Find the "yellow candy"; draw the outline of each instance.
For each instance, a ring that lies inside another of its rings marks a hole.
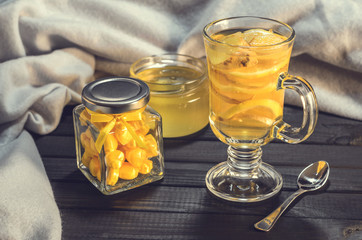
[[[86,151],[85,151],[82,156],[81,160],[84,166],[87,166],[85,167],[89,168],[89,164],[92,159],[93,155],[90,153]]]
[[[116,150],[118,146],[118,142],[115,136],[113,135],[115,134],[109,134],[106,138],[104,145],[104,149],[106,153],[109,152],[111,152]]]
[[[129,162],[135,167],[139,169],[141,168],[144,161],[147,160],[147,154],[145,150],[140,148],[136,148],[127,152],[126,155],[127,161]]]
[[[119,150],[114,150],[116,151],[108,152],[105,157],[106,166],[111,168],[118,169],[120,168],[123,163],[125,159],[124,153],[123,152]]]
[[[119,178],[126,180],[131,180],[137,177],[138,175],[139,170],[129,163],[128,162],[124,162],[124,163],[120,169],[119,170]]]
[[[142,148],[146,148],[146,146],[142,138],[136,133],[134,129],[130,124],[125,121],[121,119],[122,120],[120,120],[122,124],[126,127],[129,132],[134,140],[135,140],[137,145]]]
[[[82,134],[81,132],[80,138],[81,144],[84,149],[90,148],[89,147],[89,139],[84,131]]]
[[[85,110],[83,110],[80,115],[80,121],[82,126],[86,126],[87,125],[87,121],[90,121],[90,114]]]
[[[147,107],[143,107],[143,108],[125,113],[122,114],[118,117],[124,120],[125,121],[133,121],[142,120],[142,113],[145,109]]]
[[[89,129],[89,127],[85,132],[81,134],[81,141],[82,145],[85,150],[94,155],[96,155],[98,154],[96,148],[95,149],[95,144],[91,133]]]
[[[154,116],[147,112],[143,112],[142,116],[142,120],[147,127],[147,128],[152,130],[156,129],[156,121],[153,121]]]
[[[95,177],[97,177],[98,180],[101,181],[101,166],[100,159],[97,157],[93,157],[89,163],[89,170],[91,174]]]
[[[135,140],[133,139],[131,139],[131,141],[125,145],[124,144],[125,149],[131,150],[132,149],[136,148],[137,146],[137,144]]]
[[[118,141],[123,145],[125,145],[129,143],[132,139],[132,135],[130,134],[128,130],[125,126],[121,124],[117,124],[115,128],[115,136]]]
[[[107,174],[106,183],[108,185],[113,186],[117,183],[119,176],[119,169],[112,168],[108,168],[107,170]]]
[[[125,145],[124,144],[125,149],[131,150],[132,149],[139,147],[139,146],[136,141],[135,139],[132,139],[130,142]],[[139,138],[140,140],[141,138],[142,142],[144,142],[145,145],[146,143],[144,141],[144,136],[140,135]]]
[[[81,134],[81,142],[85,151],[82,157],[82,162],[89,170],[92,175],[101,181],[101,163],[98,155],[103,146],[105,155],[106,173],[106,181],[107,185],[113,186],[117,183],[118,179],[131,180],[137,177],[139,173],[144,174],[149,174],[153,167],[153,162],[147,157],[153,157],[158,155],[158,145],[156,139],[150,134],[147,135],[150,129],[149,122],[146,114],[144,114],[144,108],[134,111],[116,115],[96,113],[89,110],[82,112],[80,119],[85,123],[90,122],[99,129],[98,139],[94,140],[89,127],[85,132]]]
[[[147,146],[146,153],[147,151],[147,157],[154,157],[158,155],[158,145],[153,135],[149,134],[145,136],[145,142]]]
[[[128,123],[130,123],[130,124],[135,130],[138,135],[146,135],[149,131],[149,126],[147,125],[142,121],[133,121]]]
[[[152,171],[153,166],[153,162],[150,160],[146,159],[142,165],[139,171],[142,174],[146,174],[150,173],[151,169]]]

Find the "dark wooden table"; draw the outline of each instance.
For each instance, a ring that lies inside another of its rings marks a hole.
[[[54,132],[45,136],[34,136],[54,192],[55,198],[61,213],[63,228],[63,239],[224,239],[272,239],[279,240],[316,239],[320,240],[331,239],[362,239],[362,122],[321,113],[314,134],[304,143],[293,145],[275,141],[263,147],[263,160],[272,165],[283,175],[284,183],[281,193],[273,199],[258,204],[248,205],[225,202],[214,197],[207,191],[204,180],[206,172],[214,165],[226,159],[226,145],[217,140],[209,127],[197,135],[187,139],[166,139],[164,145],[166,170],[164,179],[137,189],[110,196],[102,195],[82,174],[76,167],[74,136],[72,118],[72,106],[66,106],[60,124]],[[327,160],[331,167],[330,179],[327,188],[317,193],[304,195],[281,217],[270,233],[256,231],[252,226],[274,209],[297,188],[296,180],[299,173],[304,167],[318,160]],[[286,120],[293,122],[301,116],[301,109],[288,106],[285,109]]]

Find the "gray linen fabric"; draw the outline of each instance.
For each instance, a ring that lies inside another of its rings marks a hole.
[[[346,117],[362,120],[362,36],[362,2],[350,0],[341,1],[337,0],[189,0],[178,1],[174,0],[125,1],[95,0],[15,0],[0,2],[0,190],[0,239],[61,239],[61,218],[41,159],[29,131],[41,134],[46,134],[54,130],[59,122],[63,107],[68,104],[79,103],[81,90],[85,84],[102,75],[127,75],[130,64],[141,57],[168,52],[176,52],[201,57],[205,56],[201,30],[208,22],[225,17],[249,15],[273,18],[290,24],[297,33],[290,69],[290,73],[305,77],[313,86],[317,95],[320,110]],[[287,103],[298,104],[299,100],[291,95],[287,99]]]

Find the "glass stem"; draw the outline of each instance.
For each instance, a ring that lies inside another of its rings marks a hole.
[[[262,162],[261,158],[262,154],[262,150],[260,147],[256,148],[237,148],[229,146],[227,152],[228,156],[227,161],[229,168],[229,172],[233,175],[237,175],[240,177],[244,177],[249,178],[253,176],[256,177],[257,172]]]

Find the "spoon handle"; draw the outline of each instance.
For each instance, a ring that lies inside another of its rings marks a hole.
[[[307,191],[299,188],[297,191],[292,194],[276,209],[262,220],[254,224],[254,227],[259,230],[267,232],[272,229],[272,228],[276,222],[279,218],[293,201],[300,195],[305,192]]]

